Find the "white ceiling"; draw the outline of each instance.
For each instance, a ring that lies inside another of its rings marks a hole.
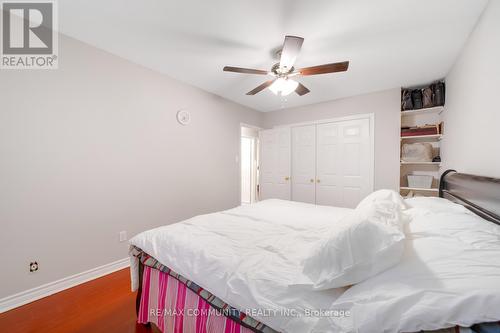
[[[425,83],[445,76],[455,60],[488,0],[259,0],[93,0],[59,1],[60,30],[65,34],[238,103],[263,111],[304,105],[402,86]],[[268,70],[275,62],[271,51],[279,48],[287,34],[306,38],[295,67],[302,67],[347,60],[351,61],[349,72],[298,78],[312,92],[302,97],[292,94],[285,99],[275,96],[267,89],[255,96],[245,96],[247,92],[268,78],[263,76],[228,73],[222,71],[223,66],[228,65]]]

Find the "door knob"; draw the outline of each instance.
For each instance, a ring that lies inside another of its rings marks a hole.
[[[291,178],[287,176],[283,179],[285,179],[285,181],[287,181]]]
[[[310,179],[310,182],[313,183],[314,183],[314,179]]]
[[[320,183],[320,179],[316,179],[318,180],[315,182]]]

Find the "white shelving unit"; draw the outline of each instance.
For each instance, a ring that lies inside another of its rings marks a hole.
[[[444,107],[442,106],[437,106],[435,107],[427,108],[414,110],[402,111],[401,112],[401,116],[404,117],[412,116],[422,114],[431,114],[436,113],[440,115],[444,110]]]
[[[438,134],[434,135],[426,135],[408,136],[401,136],[401,140],[413,140],[411,139],[426,140],[433,141],[437,140],[441,140],[443,136],[441,135],[443,134]]]
[[[403,196],[407,195],[411,192],[416,195],[431,196],[437,196],[439,192],[438,187],[438,182],[441,162],[408,162],[400,160],[400,191]],[[401,111],[401,126],[420,126],[428,124],[437,124],[441,122],[441,114],[445,111],[443,106],[407,111]],[[440,155],[440,141],[444,138],[442,134],[430,135],[400,136],[401,147],[403,143],[422,142],[427,142],[433,145],[434,156]],[[407,179],[407,174],[416,174],[431,175],[433,178],[433,183],[431,188],[416,188],[408,186]]]
[[[400,161],[401,165],[418,165],[435,166],[439,166],[442,164],[439,162],[412,162]]]

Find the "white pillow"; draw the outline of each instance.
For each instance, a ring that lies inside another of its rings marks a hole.
[[[373,192],[367,196],[358,204],[357,209],[367,205],[370,205],[375,202],[384,201],[390,201],[396,204],[403,210],[409,208],[405,201],[400,194],[392,190],[384,189]]]
[[[469,213],[470,211],[462,205],[456,204],[446,199],[437,197],[413,197],[405,200],[407,204],[410,208],[415,208],[425,210],[434,213],[449,213],[453,212],[460,213]]]
[[[333,224],[328,237],[313,248],[307,257],[302,261],[303,269],[303,275],[297,278],[294,284],[315,290],[322,290],[341,287],[355,284],[383,271],[399,262],[404,248],[404,238],[403,225],[405,219],[398,204],[390,201],[380,201],[356,209],[338,222]]]
[[[352,287],[333,303],[330,310],[350,311],[350,318],[330,318],[322,325],[333,331],[366,333],[379,332],[416,332],[440,329],[457,325],[468,327],[481,322],[499,322],[500,315],[500,227],[474,215],[452,212],[451,213],[429,214],[414,218],[410,224],[410,231],[406,240],[406,248],[401,263],[382,273]],[[435,231],[438,225],[447,226],[446,232]]]

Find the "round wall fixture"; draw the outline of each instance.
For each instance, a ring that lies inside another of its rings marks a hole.
[[[180,124],[184,125],[188,125],[189,124],[191,120],[191,116],[188,110],[179,110],[177,113],[177,120]]]

